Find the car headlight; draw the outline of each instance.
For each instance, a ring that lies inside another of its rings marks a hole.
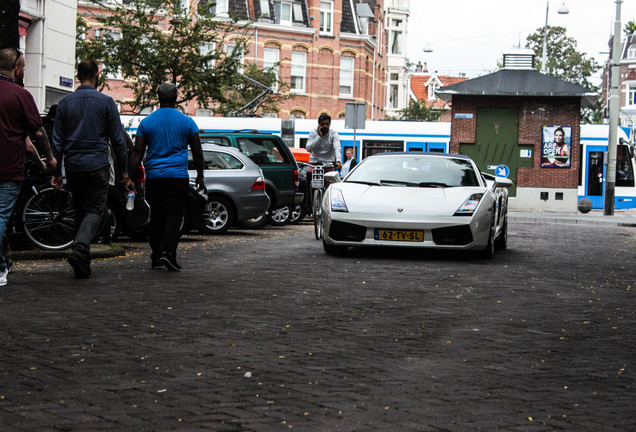
[[[331,210],[335,212],[348,212],[348,211],[341,189],[332,189],[330,194],[331,202]]]
[[[472,216],[474,213],[478,205],[484,194],[482,193],[471,194],[473,195],[466,199],[462,205],[456,210],[454,216]]]

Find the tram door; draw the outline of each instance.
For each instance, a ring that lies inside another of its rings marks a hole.
[[[587,166],[587,173],[585,181],[585,196],[591,200],[594,208],[603,208],[604,204],[604,200],[603,196],[605,187],[604,186],[604,166],[603,162],[605,147],[597,146],[587,146],[586,152]]]

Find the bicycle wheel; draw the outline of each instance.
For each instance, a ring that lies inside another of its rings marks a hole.
[[[317,189],[314,191],[313,202],[313,208],[314,226],[315,236],[317,240],[322,239],[322,200],[323,192],[321,189]]]
[[[29,198],[24,207],[22,217],[24,231],[29,240],[38,247],[45,250],[62,250],[71,246],[74,238],[73,228],[75,215],[71,193],[66,190],[57,190],[52,187],[41,190]]]

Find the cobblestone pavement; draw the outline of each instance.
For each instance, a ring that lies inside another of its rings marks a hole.
[[[635,293],[636,231],[629,227],[544,225],[510,222],[509,247],[489,262],[465,256],[383,249],[355,251],[345,258],[325,256],[310,224],[257,231],[235,231],[220,237],[190,236],[183,241],[180,251],[182,274],[150,269],[147,245],[125,242],[128,256],[95,260],[91,280],[76,280],[64,260],[19,261],[0,297],[0,430],[5,431],[433,431],[636,431],[636,304]]]

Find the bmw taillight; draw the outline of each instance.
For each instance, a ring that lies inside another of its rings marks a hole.
[[[265,188],[265,183],[263,177],[258,177],[254,183],[251,189],[252,190],[264,190]]]
[[[298,169],[295,169],[293,173],[293,178],[296,188],[300,187],[299,186],[299,173]]]
[[[140,165],[137,171],[137,177],[135,181],[137,183],[145,183],[145,178],[146,180],[145,173],[145,169],[142,163]]]

